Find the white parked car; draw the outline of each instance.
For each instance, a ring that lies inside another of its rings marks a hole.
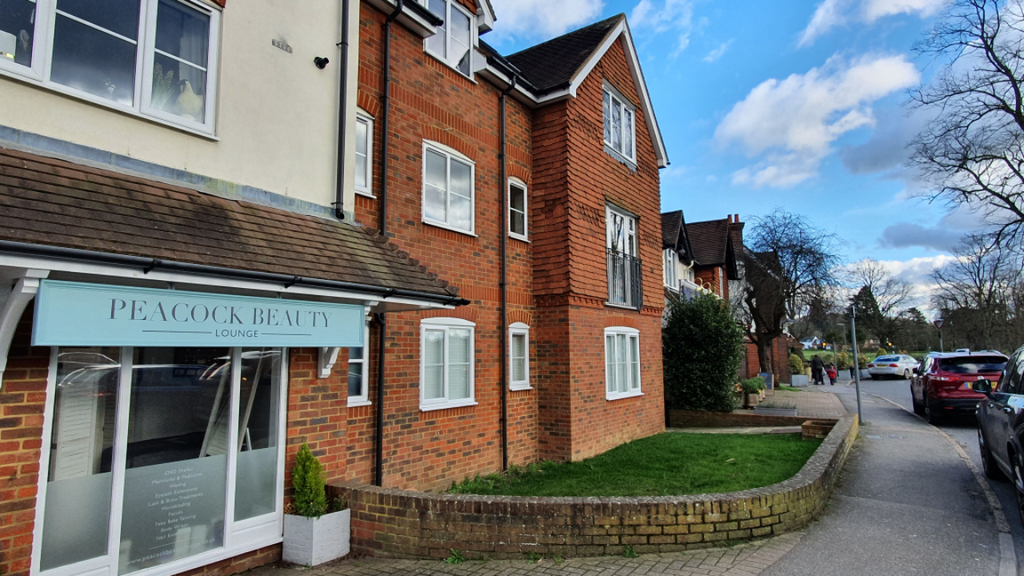
[[[895,378],[910,379],[913,371],[919,367],[920,363],[911,356],[903,354],[891,354],[877,357],[875,360],[868,364],[868,371],[872,379],[881,379],[886,377]]]

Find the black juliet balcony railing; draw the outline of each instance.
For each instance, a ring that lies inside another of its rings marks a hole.
[[[613,249],[606,249],[607,263],[608,287],[609,291],[608,300],[610,304],[628,307],[640,310],[643,304],[642,260],[638,258],[624,254]]]

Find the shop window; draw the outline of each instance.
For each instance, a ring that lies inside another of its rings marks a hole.
[[[374,119],[360,110],[357,114],[356,125],[355,164],[355,191],[360,194],[373,197],[372,186],[372,169],[374,126]]]
[[[470,234],[474,233],[474,165],[472,161],[453,150],[436,143],[425,142],[423,149],[423,218],[426,223]]]
[[[605,329],[606,390],[606,399],[613,400],[634,396],[641,395],[640,372],[639,331],[635,329],[626,327],[615,327]]]
[[[513,237],[523,240],[527,240],[527,188],[521,181],[515,180],[509,180],[509,234]]]
[[[453,318],[433,318],[421,320],[421,365],[420,398],[421,410],[431,410],[458,407],[476,404],[474,397],[474,338],[475,324],[469,321]]]
[[[474,45],[474,16],[453,0],[416,0],[445,22],[438,27],[435,34],[425,40],[426,51],[455,69],[467,77],[471,75],[472,46]]]
[[[603,92],[603,117],[605,150],[635,166],[636,162],[635,143],[635,108],[620,93],[610,86],[605,85]]]
[[[201,4],[176,0],[108,0],[104,2],[81,0],[54,0],[47,2],[33,2],[26,0],[5,0],[0,11],[0,71],[16,74],[27,80],[92,102],[143,115],[206,133],[212,133],[214,124],[213,108],[216,53],[220,13]]]
[[[206,552],[222,550],[222,559],[249,550],[244,547],[280,540],[282,479],[281,390],[284,372],[281,349],[162,348],[58,348],[53,389],[54,407],[49,429],[50,445],[42,489],[43,521],[39,570],[43,572],[86,561],[91,570],[104,570],[121,575],[147,569],[169,574],[179,572],[177,562]],[[245,529],[246,538],[228,538]]]
[[[517,323],[510,324],[509,331],[509,387],[513,390],[520,390],[531,389],[529,363],[529,326],[523,323]]]

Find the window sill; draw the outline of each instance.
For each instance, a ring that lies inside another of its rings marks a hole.
[[[139,111],[134,108],[116,104],[104,99],[50,82],[44,82],[37,77],[33,70],[27,68],[23,74],[8,67],[0,67],[0,76],[10,78],[39,89],[91,104],[95,105],[105,110],[123,114],[148,122],[183,132],[217,142],[221,140],[212,132],[207,132]]]
[[[359,196],[368,197],[366,198],[375,199],[378,198],[369,191],[365,191],[357,189],[355,189],[354,193]]]
[[[609,302],[606,301],[605,304],[606,306],[616,308],[630,310],[634,311],[638,311],[637,307],[625,304],[621,304]]]
[[[637,171],[637,164],[636,160],[627,157],[615,150],[606,143],[604,143],[604,151],[620,162],[625,164],[631,170],[635,172]]]
[[[421,412],[433,411],[457,408],[471,406],[475,406],[478,404],[473,398],[468,400],[463,400],[439,404],[433,404],[425,405],[421,403],[420,408]]]
[[[526,391],[534,389],[530,384],[510,384],[509,389],[511,391]]]
[[[424,53],[428,55],[468,81],[474,84],[479,84],[471,75],[464,74],[444,59],[436,55],[426,48],[426,41],[424,41]],[[475,46],[471,48],[471,53],[477,49]],[[472,60],[471,65],[472,67]]]
[[[372,405],[371,401],[360,399],[351,399],[351,397],[348,401],[347,407],[350,408],[368,406]]]
[[[637,397],[644,396],[641,390],[636,392],[628,393],[624,394],[610,395],[606,395],[606,401],[613,401],[631,398]]]
[[[509,232],[509,237],[526,243],[530,243],[530,241],[527,236],[517,234]]]
[[[438,222],[429,220],[424,218],[423,221],[424,224],[443,229],[469,236],[474,237],[479,237],[472,231],[468,231],[460,229],[455,228],[443,223]]]

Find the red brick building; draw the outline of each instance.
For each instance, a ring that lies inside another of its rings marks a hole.
[[[40,3],[17,15],[37,47],[0,62],[0,83],[12,113],[0,129],[0,371],[0,573],[17,576],[228,574],[278,559],[294,453],[306,442],[321,460],[329,480],[433,491],[470,476],[543,459],[579,460],[663,430],[661,327],[663,285],[659,171],[668,161],[628,25],[622,14],[505,57],[478,39],[496,24],[490,0],[348,0],[299,11],[262,0],[245,3],[139,0],[138,27]],[[135,74],[87,50],[64,52],[64,31],[75,21],[98,33],[133,39]],[[106,83],[80,72],[85,64],[107,71]],[[327,56],[340,21],[340,54]],[[356,525],[352,538],[372,538],[370,527]]]

